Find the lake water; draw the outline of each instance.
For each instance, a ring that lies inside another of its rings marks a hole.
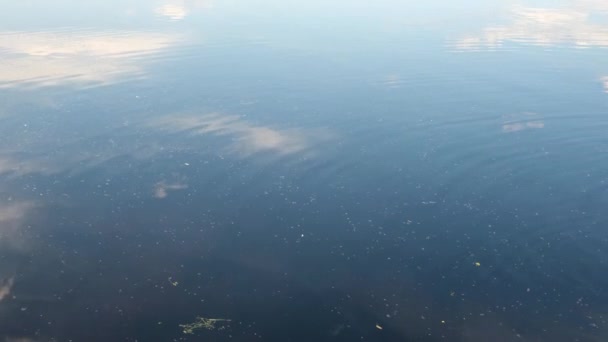
[[[404,1],[155,0],[151,1],[0,0],[0,339],[7,342],[94,341],[608,341],[608,2],[602,0]]]

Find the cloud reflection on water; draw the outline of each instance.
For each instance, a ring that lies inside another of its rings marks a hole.
[[[0,280],[0,303],[6,296],[10,295],[14,282],[14,277],[11,277],[7,279]]]
[[[41,136],[16,146],[6,146],[0,149],[0,175],[13,181],[29,175],[47,176],[62,173],[77,173],[94,168],[119,157],[125,157],[135,160],[147,160],[164,153],[167,146],[158,139],[161,134],[183,133],[191,136],[208,135],[224,146],[216,152],[221,154],[228,153],[238,157],[246,157],[261,153],[281,156],[313,153],[318,145],[332,140],[332,133],[324,129],[300,128],[285,129],[250,123],[237,115],[226,115],[214,113],[205,115],[171,115],[145,121],[136,127],[144,127],[150,130],[150,139],[139,140],[137,144],[130,144],[125,141],[134,131],[127,127],[115,128],[116,138],[107,140],[98,139],[83,146],[83,141],[87,141],[87,137],[57,141],[50,136]],[[153,191],[155,197],[164,198],[172,191],[183,189],[188,185],[182,180],[178,179],[173,181],[165,181],[155,185]],[[191,141],[180,137],[172,148],[190,148]]]
[[[212,7],[212,2],[208,0],[171,0],[160,6],[155,9],[155,11],[158,15],[163,16],[173,21],[177,21],[185,19],[191,13],[192,9],[197,8],[208,8]]]
[[[493,26],[485,28],[480,35],[474,35],[462,38],[453,43],[456,50],[478,50],[486,48],[499,48],[509,41],[541,46],[547,46],[561,44],[573,44],[578,47],[608,47],[608,23],[593,21],[593,14],[608,10],[605,3],[580,1],[570,7],[554,8],[539,8],[520,6],[512,7],[510,18],[514,21],[510,25],[502,26]]]
[[[10,156],[0,156],[0,175],[17,175],[17,176],[31,173],[36,172],[40,172],[44,173],[47,171],[47,167],[44,166],[33,160],[19,160],[18,158]]]
[[[174,133],[181,132],[202,135],[228,136],[232,138],[230,149],[234,152],[244,155],[250,155],[261,152],[272,152],[282,155],[292,154],[308,150],[315,142],[329,139],[328,133],[297,129],[279,129],[253,124],[235,115],[224,115],[215,113],[204,115],[173,115],[154,120],[149,125],[161,130]]]
[[[25,201],[12,203],[12,202],[0,204],[0,248],[12,250],[23,250],[27,249],[26,237],[22,229],[23,222],[34,207],[33,203]]]
[[[188,12],[184,7],[177,5],[168,4],[160,7],[156,9],[156,13],[175,21],[184,19],[187,16]]]
[[[520,113],[508,115],[503,116],[503,120],[502,131],[505,133],[510,133],[524,130],[533,129],[541,129],[545,127],[544,122],[539,114],[530,112],[523,112],[525,113]]]
[[[186,189],[188,188],[188,185],[184,183],[168,183],[164,181],[163,181],[156,184],[154,190],[154,197],[158,199],[162,199],[167,197],[169,193],[169,192]]]
[[[50,86],[59,85],[69,82],[80,82],[98,84],[108,84],[116,82],[125,77],[141,77],[145,74],[140,57],[158,52],[169,47],[179,40],[175,35],[145,32],[101,31],[85,31],[25,32],[21,31],[11,32],[0,32],[0,49],[3,61],[0,65],[0,89],[21,85],[34,86]]]

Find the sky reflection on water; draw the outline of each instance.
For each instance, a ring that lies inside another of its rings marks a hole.
[[[279,1],[39,1],[6,3],[0,21],[0,339],[8,341],[195,341],[199,340],[266,341],[604,341],[608,336],[607,267],[606,152],[608,8],[603,1],[577,0],[548,3],[540,1],[459,2]],[[180,325],[194,322],[198,317],[230,319],[219,328],[184,334]]]

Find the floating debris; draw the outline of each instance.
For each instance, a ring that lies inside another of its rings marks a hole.
[[[201,328],[209,330],[221,329],[225,328],[223,326],[218,328],[216,325],[219,323],[231,322],[231,319],[212,318],[196,317],[195,322],[188,324],[183,324],[179,325],[183,330],[183,334],[194,334],[194,331]]]
[[[177,281],[173,281],[171,276],[170,278],[169,276],[168,280],[171,285],[175,287],[178,286],[179,282]]]
[[[378,324],[376,324],[375,327],[379,330],[383,330],[383,327]]]
[[[480,262],[476,262],[473,264],[477,267],[480,267],[481,265],[481,263]]]

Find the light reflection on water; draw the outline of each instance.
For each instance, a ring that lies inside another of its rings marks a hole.
[[[203,9],[207,10],[213,8],[213,0],[174,0],[159,5],[155,10],[157,14],[165,17],[170,20],[175,21],[183,20],[190,15],[192,11],[200,10]]]
[[[479,36],[473,36],[462,38],[454,43],[454,48],[462,50],[479,50],[484,48],[497,49],[508,43],[521,43],[545,47],[562,44],[573,44],[576,48],[593,47],[608,47],[608,17],[604,17],[603,20],[595,20],[595,14],[608,12],[608,6],[603,2],[573,1],[569,6],[543,7],[532,7],[516,5],[511,8],[509,18],[511,22],[507,25],[498,25],[485,28]]]
[[[67,83],[76,83],[76,87],[93,84],[104,85],[119,81],[124,77],[131,78],[143,75],[141,55],[150,54],[169,47],[180,38],[171,35],[142,32],[72,32],[66,30],[53,32],[0,32],[1,48],[5,53],[0,70],[0,88],[20,86],[21,87],[58,86]]]
[[[154,128],[171,133],[189,133],[195,135],[203,135],[230,136],[232,141],[229,151],[233,151],[246,156],[262,152],[272,152],[280,154],[288,154],[303,153],[321,141],[330,139],[330,133],[323,134],[319,132],[304,132],[300,130],[279,130],[268,127],[254,125],[236,116],[224,115],[215,113],[204,115],[173,115],[153,120],[149,125]]]
[[[139,340],[390,341],[603,341],[608,335],[608,297],[604,294],[608,236],[605,232],[608,176],[605,169],[608,87],[605,52],[608,39],[607,7],[602,1],[566,1],[551,5],[514,1],[492,3],[464,0],[449,5],[443,2],[339,1],[334,3],[259,1],[132,1],[123,2],[38,2],[10,4],[0,25],[0,336],[7,341]],[[179,327],[199,317],[231,319],[224,329],[198,331],[186,336]]]

